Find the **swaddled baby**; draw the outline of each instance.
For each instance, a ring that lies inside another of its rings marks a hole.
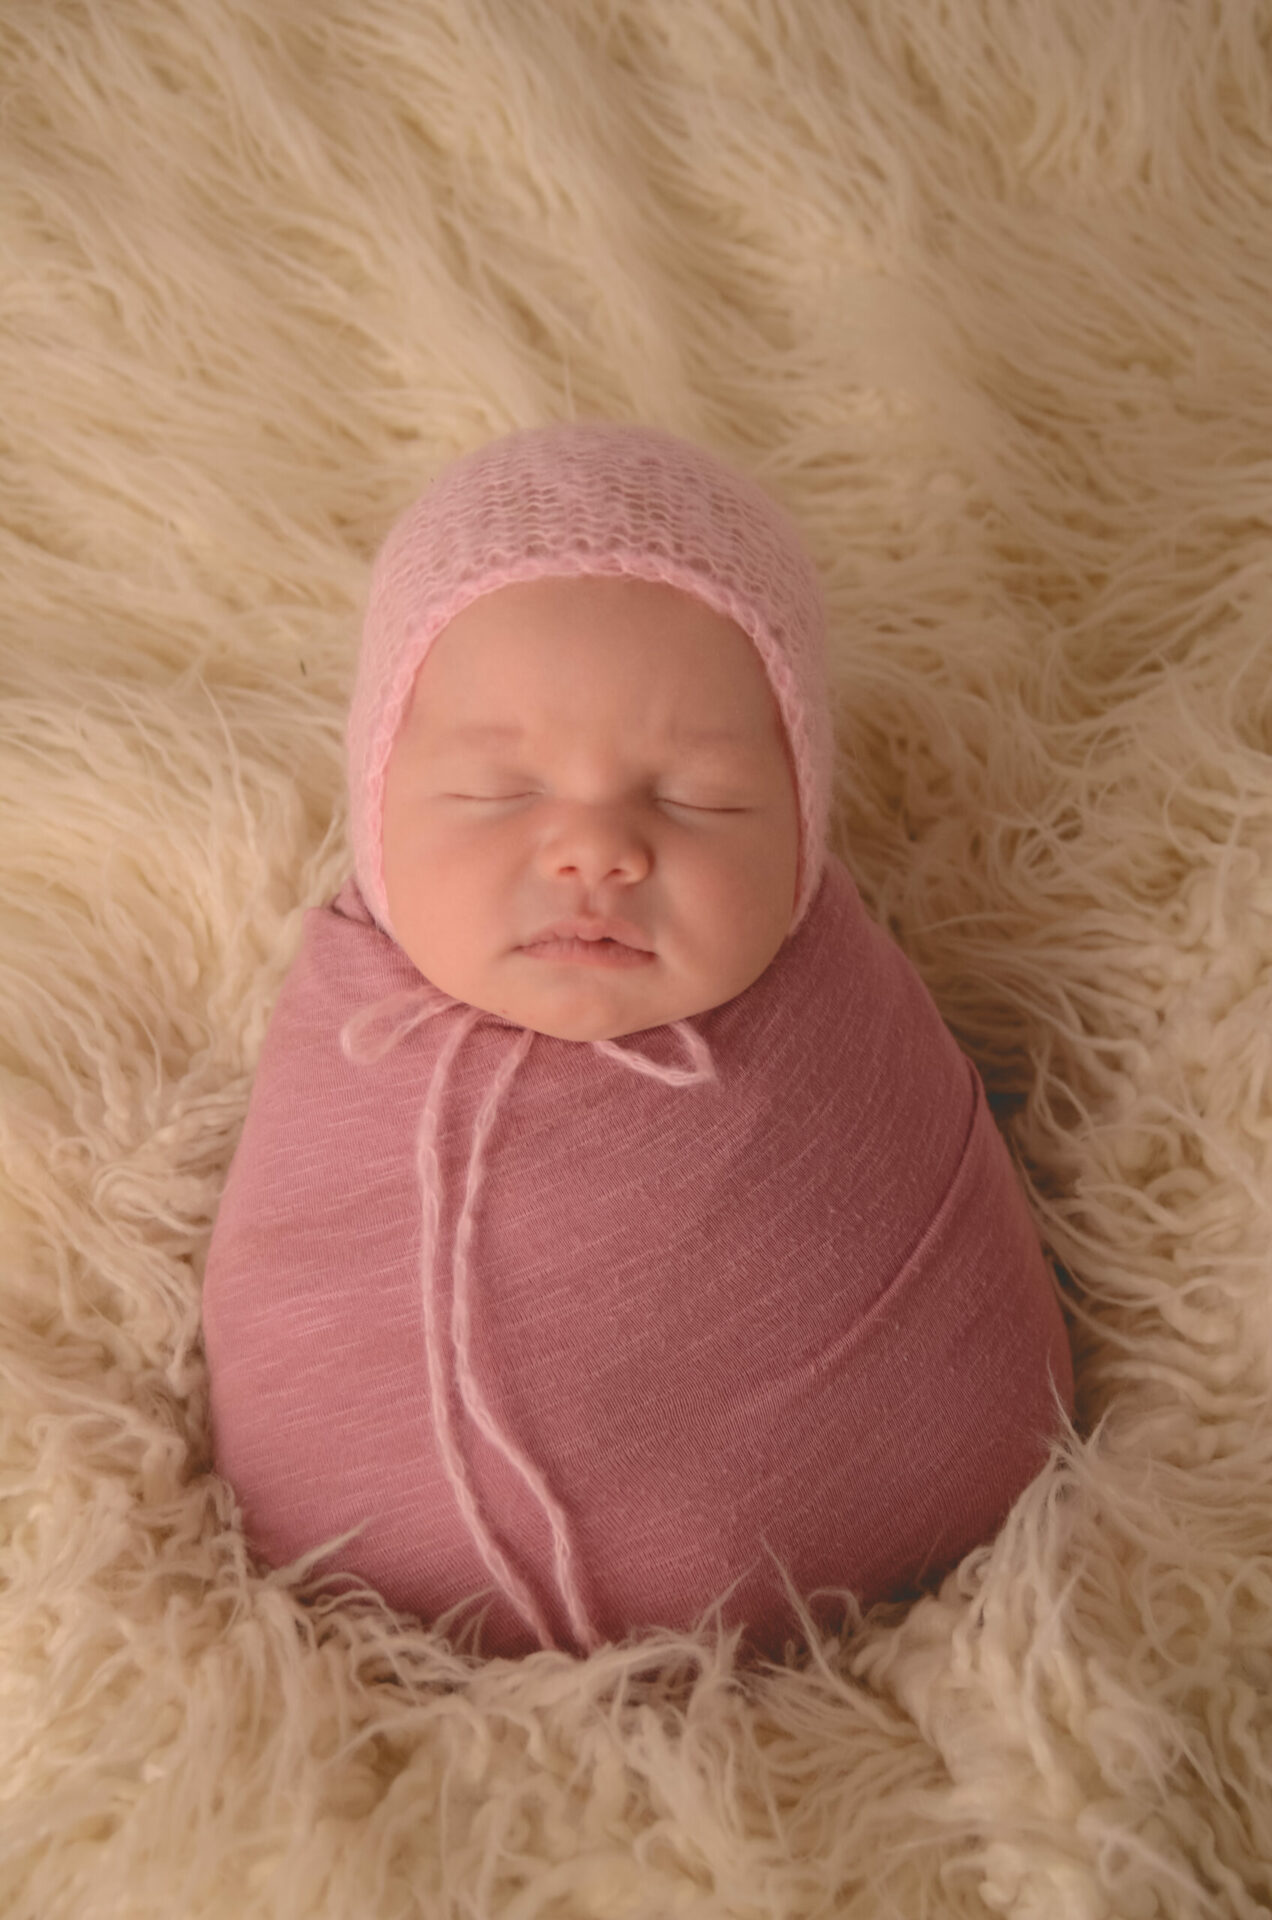
[[[207,1260],[204,1309],[216,1465],[238,1492],[249,1542],[274,1565],[350,1534],[329,1559],[426,1621],[484,1602],[483,1651],[586,1650],[650,1627],[694,1628],[712,1607],[769,1652],[795,1627],[786,1580],[821,1613],[916,1589],[994,1534],[1074,1403],[1070,1355],[1048,1268],[982,1085],[902,951],[866,915],[848,871],[826,848],[833,753],[821,591],[793,525],[760,488],[705,451],[659,430],[592,423],[511,434],[448,467],[391,533],[376,563],[347,735],[355,872],[330,905],[306,913],[303,943],[274,1013]]]

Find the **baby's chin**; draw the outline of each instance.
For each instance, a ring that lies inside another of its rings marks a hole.
[[[723,1003],[730,993],[711,994],[700,986],[695,994],[682,985],[677,993],[666,979],[655,979],[660,963],[645,968],[612,972],[593,967],[558,968],[550,980],[516,980],[484,997],[466,996],[470,1003],[513,1023],[553,1038],[586,1043],[613,1039],[673,1023]]]

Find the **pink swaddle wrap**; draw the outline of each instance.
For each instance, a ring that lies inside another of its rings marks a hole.
[[[815,838],[829,788],[821,719],[790,729],[800,781],[802,883],[792,933],[749,989],[708,1012],[609,1041],[558,1040],[455,1000],[424,979],[386,928],[376,815],[397,716],[432,636],[515,552],[488,509],[486,571],[451,542],[454,578],[428,582],[429,618],[385,619],[385,582],[400,596],[402,546],[430,523],[409,517],[381,554],[349,731],[357,872],[329,905],[312,910],[272,1019],[209,1253],[203,1298],[216,1464],[238,1493],[250,1543],[275,1565],[357,1529],[324,1565],[357,1571],[398,1608],[431,1619],[493,1589],[482,1648],[511,1656],[550,1644],[580,1652],[646,1627],[691,1628],[713,1603],[771,1652],[794,1625],[779,1565],[802,1594],[850,1588],[864,1605],[936,1576],[996,1531],[1074,1403],[1069,1347],[1047,1264],[981,1083],[904,954],[867,916],[848,871]],[[681,444],[647,430],[595,427],[513,437],[510,459],[621,459],[632,446],[675,463]],[[757,614],[771,652],[796,663],[779,692],[785,716],[814,700],[813,599]],[[603,570],[576,528],[561,541],[529,540],[518,576]],[[764,517],[757,492],[694,449],[685,472],[715,477],[732,511]],[[663,544],[646,574],[699,590],[708,558],[696,542],[697,587]],[[712,591],[744,625],[746,594],[721,588],[718,555]],[[460,464],[488,483],[503,453]],[[754,567],[757,533],[740,520],[735,529]],[[622,568],[640,571],[639,542],[627,542]]]

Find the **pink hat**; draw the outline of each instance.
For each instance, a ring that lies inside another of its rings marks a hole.
[[[385,772],[416,676],[434,640],[467,604],[500,587],[546,577],[624,575],[679,587],[736,623],[755,643],[778,702],[797,775],[801,823],[799,884],[791,933],[801,924],[820,884],[825,858],[834,752],[826,673],[824,604],[817,574],[792,521],[757,484],[699,446],[651,427],[584,422],[513,432],[451,463],[392,528],[374,566],[347,732],[351,829],[358,886],[377,923],[393,936],[383,881],[382,824]]]

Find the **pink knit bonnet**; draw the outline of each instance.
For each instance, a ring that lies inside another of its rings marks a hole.
[[[382,821],[386,769],[415,678],[433,642],[465,606],[497,588],[547,577],[623,575],[671,585],[696,597],[747,633],[760,655],[779,705],[797,775],[800,816],[799,882],[791,933],[802,923],[823,876],[834,754],[826,672],[824,604],[817,574],[792,521],[757,484],[699,445],[650,426],[584,422],[521,430],[491,442],[448,465],[392,528],[375,561],[347,732],[350,817],[357,883],[376,922],[394,938],[383,880]]]

